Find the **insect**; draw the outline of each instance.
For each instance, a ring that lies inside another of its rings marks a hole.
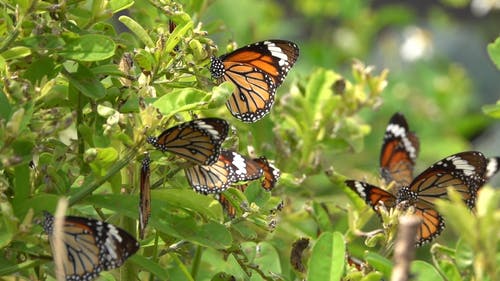
[[[211,63],[210,70],[212,77],[216,78],[218,82],[229,81],[235,85],[236,89],[226,103],[229,110],[234,117],[244,122],[251,123],[256,122],[268,114],[275,100],[276,89],[280,86],[293,65],[294,65],[299,55],[299,48],[295,43],[284,40],[268,40],[251,44],[219,57],[211,57]]]
[[[205,194],[221,193],[234,183],[254,180],[259,178],[262,176],[263,172],[259,165],[250,159],[236,152],[223,149],[217,162],[212,165],[196,165],[185,169],[185,173],[189,183],[195,191]]]
[[[408,124],[404,116],[400,113],[395,113],[390,120],[385,133],[380,156],[380,166],[381,174],[387,185],[393,181],[394,181],[398,187],[409,185],[413,178],[413,171],[415,163],[419,150],[419,142],[418,138],[414,133],[409,131]]]
[[[63,250],[64,254],[63,263],[64,271],[66,280],[91,280],[97,277],[101,271],[108,270],[121,266],[129,256],[133,255],[139,248],[139,243],[127,232],[111,224],[97,220],[83,217],[67,216],[64,220],[62,240],[64,244]],[[42,225],[49,238],[53,253],[54,251],[54,225],[55,219],[53,215],[44,211],[44,219]]]
[[[269,162],[265,157],[261,157],[259,158],[253,159],[261,168],[263,171],[262,187],[266,190],[268,191],[272,190],[279,179],[281,175],[280,170],[270,163]]]
[[[268,191],[273,189],[280,176],[280,171],[273,165],[264,157],[255,158],[250,161],[247,160],[248,163],[255,162],[262,170],[262,180],[261,184],[264,189]],[[229,216],[229,217],[234,218],[236,214],[236,209],[226,197],[226,195],[222,194],[216,194],[215,197],[220,203]],[[244,184],[233,185],[233,187],[238,189],[243,192],[245,191],[248,186],[248,183],[242,183]],[[256,178],[259,173],[257,170],[252,177],[247,176],[245,182]],[[253,164],[249,165],[255,169],[256,166]]]
[[[139,199],[140,197],[139,208],[139,236],[142,240],[144,237],[145,229],[148,223],[151,212],[151,201],[150,178],[150,166],[151,160],[148,153],[142,161],[140,176],[140,192]]]
[[[417,247],[430,241],[441,233],[445,226],[443,218],[437,211],[434,206],[435,199],[447,199],[447,188],[452,187],[461,194],[468,207],[472,209],[474,206],[478,189],[486,182],[485,174],[488,160],[482,153],[474,151],[468,151],[449,156],[439,161],[431,166],[419,175],[408,185],[402,186],[395,195],[380,188],[361,181],[349,180],[344,182],[363,199],[380,215],[379,205],[382,204],[389,208],[400,206],[404,209],[413,208],[416,215],[421,218],[421,222],[417,235]]]
[[[212,165],[218,160],[220,153],[222,143],[227,136],[229,129],[229,125],[225,120],[217,118],[203,118],[193,120],[170,128],[166,130],[157,137],[149,136],[146,141],[151,144],[156,148],[164,152],[166,151],[171,152],[188,160],[196,164],[207,165]]]

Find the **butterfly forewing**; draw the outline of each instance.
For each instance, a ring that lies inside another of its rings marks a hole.
[[[183,123],[179,125],[169,128],[157,137],[148,137],[147,141],[159,150],[171,152],[188,160],[197,164],[210,165],[216,162],[220,154],[220,147],[222,143],[227,136],[229,129],[229,125],[225,120],[216,118],[202,118]]]
[[[97,277],[102,270],[109,270],[121,266],[129,256],[133,255],[139,248],[138,242],[127,232],[111,224],[101,221],[87,218],[71,216],[67,216],[64,221],[62,238],[64,246],[64,254],[63,261],[66,280],[91,280]],[[48,234],[51,247],[54,246],[54,236],[53,232],[54,226],[54,217],[49,213],[45,211],[43,225],[44,231]]]
[[[417,136],[409,130],[408,124],[404,116],[400,113],[396,113],[391,118],[385,132],[384,139],[381,151],[380,158],[381,175],[388,185],[392,180],[396,183],[398,187],[409,185],[413,179],[413,171],[419,148],[419,142]]]
[[[345,182],[347,186],[351,188],[355,192],[368,204],[379,214],[378,206],[382,203],[387,208],[391,208],[395,207],[396,197],[391,193],[373,185],[364,182],[353,180],[346,180]]]
[[[477,191],[486,181],[485,174],[488,161],[481,152],[470,151],[456,154],[447,157],[436,163],[427,169],[415,178],[408,188],[411,193],[417,195],[419,200],[433,203],[436,198],[447,199],[447,188],[451,187],[462,195],[463,199],[470,208],[474,207]],[[408,198],[403,195],[397,197],[400,201]]]
[[[275,99],[276,88],[280,86],[284,80],[287,74],[298,58],[299,52],[298,46],[292,42],[284,40],[268,40],[248,45],[218,58],[212,56],[210,69],[212,76],[220,82],[229,81],[233,83],[236,87],[235,91],[226,104],[232,115],[240,120],[244,122],[255,122],[262,118],[269,113]]]

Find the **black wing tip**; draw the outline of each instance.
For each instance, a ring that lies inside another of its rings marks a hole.
[[[404,115],[400,112],[397,112],[393,114],[389,122],[389,124],[395,124],[399,125],[403,127],[408,131],[409,126],[407,121]]]

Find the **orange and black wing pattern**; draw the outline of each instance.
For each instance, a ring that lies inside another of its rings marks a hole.
[[[213,194],[220,193],[227,189],[230,185],[239,182],[244,182],[258,179],[263,175],[263,171],[257,163],[250,159],[236,152],[223,149],[217,162],[212,165],[196,165],[185,169],[186,176],[190,185],[192,186],[195,191],[204,194]]]
[[[408,124],[404,116],[400,113],[397,113],[392,116],[386,129],[380,156],[380,164],[381,174],[387,184],[394,181],[398,187],[409,185],[413,179],[413,171],[415,163],[419,150],[419,141],[417,137],[414,133],[409,131]]]
[[[62,238],[63,246],[63,262],[64,272],[66,280],[71,280],[82,281],[91,280],[97,277],[101,271],[108,270],[121,266],[129,256],[133,255],[139,248],[139,243],[128,233],[124,230],[106,222],[88,218],[71,216],[64,217]],[[45,211],[42,226],[47,235],[53,251],[54,251],[54,225],[55,219],[53,215]]]
[[[274,103],[276,90],[282,83],[299,56],[299,49],[297,45],[291,41],[281,40],[268,40],[251,44],[219,57],[211,57],[210,74],[220,82],[229,81],[233,83],[236,87],[235,91],[229,99],[226,104],[232,115],[243,122],[251,123],[259,120],[269,113],[271,108]]]
[[[267,191],[271,191],[274,187],[279,179],[281,175],[281,171],[272,164],[264,157],[260,157],[260,158],[253,159],[261,168],[263,171],[262,187]]]
[[[371,206],[376,213],[379,214],[379,210],[378,208],[382,203],[387,209],[394,208],[396,203],[396,198],[393,194],[378,187],[361,181],[353,180],[346,180],[345,183],[349,188],[358,194],[367,204]]]
[[[227,136],[229,129],[229,125],[225,120],[217,118],[204,118],[197,119],[169,128],[157,137],[148,136],[147,142],[153,145],[156,149],[173,153],[183,158],[196,164],[205,165],[212,165],[218,160],[220,153],[222,143]]]

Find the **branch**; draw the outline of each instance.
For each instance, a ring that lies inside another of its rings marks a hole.
[[[395,244],[394,255],[394,259],[395,265],[392,274],[391,281],[406,281],[409,279],[410,269],[410,264],[414,257],[415,250],[416,236],[417,230],[420,223],[420,219],[413,215],[411,216],[404,216],[400,217],[399,221],[398,234],[397,239]]]

